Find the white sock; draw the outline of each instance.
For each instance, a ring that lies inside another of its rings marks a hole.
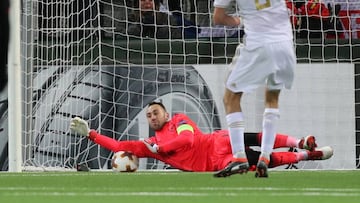
[[[237,153],[240,152],[245,152],[244,137],[244,122],[243,113],[241,112],[234,112],[236,113],[231,113],[227,115],[226,114],[226,119],[228,126],[229,133],[231,146],[232,148],[232,153],[234,157],[238,158],[240,157],[236,157],[236,154],[245,154],[243,153]]]
[[[276,124],[280,116],[279,109],[271,108],[265,108],[263,118],[263,133],[261,145],[261,152],[265,154],[271,154],[274,145],[276,132]]]

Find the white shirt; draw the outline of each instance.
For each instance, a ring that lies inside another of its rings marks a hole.
[[[290,19],[286,5],[284,0],[236,0],[239,11],[239,15],[242,17],[242,21],[244,25],[246,37],[246,46],[257,46],[266,43],[270,43],[280,41],[289,40],[293,39],[292,27],[291,26]],[[224,8],[228,7],[232,0],[214,0],[214,6]]]

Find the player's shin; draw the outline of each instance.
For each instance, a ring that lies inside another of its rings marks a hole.
[[[269,157],[273,149],[274,144],[275,140],[276,130],[276,125],[278,120],[280,116],[279,111],[278,109],[274,109],[266,108],[264,112],[263,121],[263,133],[261,145],[261,153],[260,157],[262,156],[265,158],[269,159],[271,157]]]
[[[244,127],[243,114],[240,112],[237,112],[229,114],[226,117],[227,122],[229,131],[230,140],[232,151],[234,158],[246,158],[245,154],[244,135]]]
[[[261,154],[260,154],[256,169],[255,177],[268,177],[267,169],[270,161],[270,156],[272,152],[275,140],[276,130],[276,125],[277,121],[279,118],[279,110],[274,108],[266,108],[264,112],[263,121],[263,134],[261,148]]]

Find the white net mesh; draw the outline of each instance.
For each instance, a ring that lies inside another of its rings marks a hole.
[[[222,66],[231,62],[234,51],[244,34],[242,28],[215,26],[211,23],[213,2],[205,0],[165,0],[161,2],[155,20],[140,17],[140,10],[137,0],[50,0],[23,0],[22,21],[22,42],[24,111],[23,115],[24,123],[23,142],[24,166],[58,168],[73,168],[81,162],[95,169],[109,169],[111,153],[104,149],[70,133],[69,128],[70,117],[79,116],[89,121],[91,127],[110,137],[120,140],[135,140],[152,134],[147,126],[143,110],[149,102],[155,99],[161,99],[171,112],[184,112],[194,119],[206,133],[219,128],[225,128],[223,110],[221,99],[223,89],[222,85],[226,72]],[[299,63],[311,64],[316,62],[337,64],[324,77],[336,77],[342,63],[347,62],[346,68],[350,68],[359,61],[360,46],[357,40],[360,36],[360,2],[356,0],[325,0],[320,8],[318,3],[302,9],[304,1],[294,1],[293,7],[289,6],[289,11],[297,17],[294,22],[294,32]],[[331,138],[320,137],[323,144],[338,146],[338,150],[351,144],[352,150],[344,151],[348,158],[340,163],[336,157],[323,165],[300,165],[304,168],[354,168],[358,160],[360,150],[355,151],[354,145],[359,146],[355,136],[354,91],[352,84],[346,83],[346,90],[350,95],[340,107],[341,99],[326,106],[326,111],[332,108],[338,111],[330,121],[323,110],[321,116],[308,122],[306,116],[301,117],[301,127],[290,115],[285,114],[286,121],[280,125],[280,129],[298,137],[303,136],[307,133],[330,134]],[[310,92],[304,95],[309,98],[321,92],[323,102],[333,97],[331,90],[341,91],[342,83],[353,76],[349,70],[331,89],[317,89],[320,73],[302,66],[300,75],[305,78],[313,78],[311,86],[300,83],[305,89],[295,89],[291,97],[297,99],[284,104],[285,112],[290,112],[298,115],[314,103],[308,100],[302,105],[295,105],[291,103],[303,98],[302,92]],[[252,122],[262,115],[263,97],[256,94],[244,102],[250,106],[248,121]],[[141,168],[146,169],[167,167],[155,160],[141,160]],[[340,132],[347,132],[344,144],[335,143]],[[259,131],[259,123],[247,123],[249,131]],[[344,108],[352,114],[343,115],[339,113],[339,108]],[[237,14],[235,4],[229,8],[229,13]],[[352,124],[344,127],[342,119]],[[325,71],[324,66],[320,66],[318,70]],[[326,124],[312,125],[313,122]]]

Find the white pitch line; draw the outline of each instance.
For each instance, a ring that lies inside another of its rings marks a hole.
[[[190,188],[193,189],[205,190],[214,191],[220,191],[218,190],[227,191],[231,191],[229,190],[238,191],[286,191],[295,191],[314,192],[318,191],[325,192],[360,192],[360,188],[289,188],[271,187],[201,187],[197,188]],[[177,188],[173,188],[177,190],[179,189]]]
[[[2,193],[2,196],[25,197],[24,196],[57,196],[63,197],[78,196],[94,197],[105,196],[150,196],[148,197],[155,196],[171,196],[188,197],[211,196],[231,196],[235,197],[239,196],[256,196],[260,195],[256,192],[252,193],[233,193],[235,192],[227,193],[229,192],[223,193],[219,193],[207,192],[203,193],[189,192],[147,192],[140,191],[136,192],[16,192]],[[262,196],[303,196],[301,197],[308,196],[322,196],[343,197],[360,197],[360,194],[356,193],[333,193],[311,192],[294,192],[290,193],[278,192],[270,192],[272,193],[262,194]]]
[[[182,187],[168,187],[164,188],[162,187],[155,188],[157,187],[153,187],[148,190],[154,190],[179,191],[189,191],[187,190],[194,191],[196,190],[201,191],[210,191],[208,192],[217,191],[236,191],[234,192],[243,191],[287,191],[308,192],[306,193],[315,192],[338,192],[347,193],[349,192],[360,193],[360,189],[356,188],[291,188],[269,187],[186,187],[188,188]],[[28,190],[35,191],[69,190],[67,189],[69,188],[61,187],[5,187],[0,187],[0,191],[30,191]],[[127,187],[102,187],[98,189],[96,187],[96,191],[121,190],[127,189]],[[90,187],[83,187],[74,189],[77,191],[87,191],[94,190],[94,188]]]
[[[141,191],[137,192],[20,192],[2,193],[3,196],[85,196],[89,197],[94,196],[94,197],[105,196],[179,196],[183,197],[185,196],[189,197],[198,196],[214,196],[214,194],[212,193],[204,193],[182,192],[146,192]],[[224,193],[220,193],[216,196],[224,195]]]
[[[360,197],[360,189],[328,188],[304,188],[294,189],[266,187],[257,188],[249,187],[228,187],[224,188],[220,187],[206,187],[178,188],[174,187],[164,188],[149,188],[148,191],[138,191],[124,192],[124,188],[101,188],[94,191],[94,188],[79,188],[72,192],[67,192],[68,188],[60,187],[0,187],[1,194],[5,196],[95,196],[167,196],[184,196],[188,197],[197,196],[250,196],[257,196],[259,191],[267,190],[272,192],[263,194],[261,195],[270,196],[321,196],[344,197]],[[156,191],[157,190],[166,190],[162,192]],[[227,191],[225,192],[215,192],[217,191]],[[194,192],[186,192],[190,190]],[[120,191],[118,192],[112,192],[114,191]]]

